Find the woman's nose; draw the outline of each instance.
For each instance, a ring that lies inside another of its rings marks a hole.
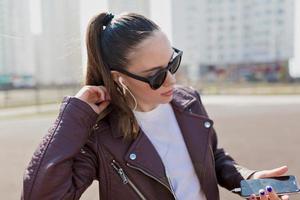
[[[166,87],[169,87],[170,85],[174,85],[176,82],[175,74],[170,73],[170,71],[168,71],[166,79],[164,83],[162,84]]]

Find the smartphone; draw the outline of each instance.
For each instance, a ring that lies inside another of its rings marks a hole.
[[[280,176],[278,177],[265,178],[259,179],[255,179],[243,180],[240,182],[241,190],[241,196],[246,198],[253,194],[254,194],[259,197],[259,190],[261,189],[265,189],[267,185],[268,186],[272,186],[272,187],[278,195],[289,194],[300,193],[299,185],[297,181],[295,176]]]

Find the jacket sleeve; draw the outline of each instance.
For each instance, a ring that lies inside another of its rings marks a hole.
[[[59,113],[57,118],[44,137],[38,147],[35,151],[24,173],[23,180],[23,187],[21,199],[25,200],[72,199],[79,199],[81,195],[97,176],[97,171],[98,163],[96,153],[97,149],[97,145],[96,141],[93,137],[89,137],[90,130],[95,123],[97,118],[97,113],[86,103],[72,96],[65,96],[62,102]]]
[[[218,147],[218,140],[216,132],[214,128],[212,128],[211,139],[215,162],[215,168],[218,181],[219,185],[229,190],[231,190],[235,188],[240,188],[240,181],[244,179],[248,179],[251,175],[257,171],[258,170],[252,170],[248,169],[245,167],[240,165],[222,148]],[[201,99],[199,93],[195,90],[196,95],[198,99],[200,102],[201,107],[201,111],[205,116],[209,117],[206,110],[201,101]]]

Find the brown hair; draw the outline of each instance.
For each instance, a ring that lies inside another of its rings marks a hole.
[[[134,51],[138,44],[150,36],[156,30],[161,29],[154,22],[141,15],[134,13],[123,13],[114,17],[107,25],[104,30],[103,23],[104,19],[109,13],[105,12],[97,15],[91,19],[88,26],[86,35],[87,55],[87,65],[85,79],[85,85],[104,85],[107,89],[111,97],[111,101],[108,107],[100,114],[99,119],[106,117],[107,115],[111,115],[117,129],[123,133],[125,139],[132,139],[137,137],[139,127],[132,111],[132,107],[134,106],[134,102],[131,96],[124,93],[118,84],[114,82],[110,72],[110,69],[123,67],[124,68],[128,67],[130,61],[127,56]]]

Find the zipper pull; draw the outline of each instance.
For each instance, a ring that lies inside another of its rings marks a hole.
[[[124,174],[124,170],[119,166],[115,160],[112,160],[111,166],[112,164],[112,166],[119,175],[121,177],[123,184],[127,184],[128,183],[128,179],[125,173]]]

